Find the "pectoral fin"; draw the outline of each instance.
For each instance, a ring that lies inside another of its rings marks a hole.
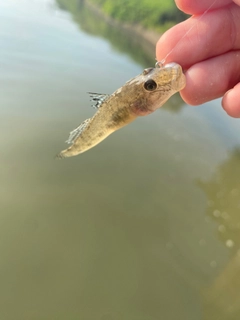
[[[86,127],[91,119],[90,117],[89,119],[87,119],[80,124],[77,128],[70,132],[69,138],[66,141],[66,143],[70,144],[74,143],[75,140],[79,137],[82,132]]]

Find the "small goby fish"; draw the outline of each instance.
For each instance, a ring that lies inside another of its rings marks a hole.
[[[155,68],[147,68],[139,75],[130,80],[120,88],[110,95],[90,93],[92,101],[96,103],[95,107],[98,109],[94,116],[86,120],[70,133],[67,143],[71,144],[70,147],[60,152],[56,157],[63,158],[75,156],[86,151],[95,146],[115,131],[130,123],[140,116],[145,116],[153,112],[164,104],[172,95],[185,87],[185,78],[181,66],[176,63],[170,63],[160,67],[157,63]]]

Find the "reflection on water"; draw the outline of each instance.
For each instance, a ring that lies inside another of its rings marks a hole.
[[[216,171],[209,181],[198,183],[207,196],[208,202],[207,214],[217,222],[219,238],[224,242],[226,246],[231,247],[232,251],[236,251],[240,246],[240,219],[239,215],[240,211],[240,165],[239,167],[240,159],[240,149],[237,148],[232,150],[228,158],[216,168]]]
[[[239,164],[240,160],[240,149],[238,148],[232,150],[228,158],[216,168],[216,171],[209,181],[199,182],[200,187],[204,190],[208,200],[207,214],[217,223],[217,232],[224,245],[230,249],[230,260],[206,291],[205,295],[206,303],[205,319],[212,319],[213,317],[226,320],[233,319],[239,319],[240,311],[240,223],[240,168]]]
[[[112,47],[119,52],[126,53],[133,58],[133,60],[139,63],[144,67],[152,65],[154,63],[153,58],[155,54],[155,47],[146,42],[142,39],[135,35],[137,34],[132,34],[131,30],[128,30],[128,33],[124,30],[119,27],[110,26],[106,23],[102,17],[97,15],[93,13],[92,9],[88,6],[84,4],[85,2],[81,0],[73,0],[69,1],[63,0],[56,0],[60,7],[71,12],[75,22],[79,24],[80,28],[90,34],[102,37],[106,39],[110,42]]]
[[[14,320],[39,319],[103,319],[107,320],[210,319],[216,320],[239,319],[239,276],[238,203],[239,143],[240,129],[237,121],[226,116],[216,101],[197,108],[186,107],[175,113],[162,109],[147,117],[137,119],[133,124],[115,133],[98,146],[80,156],[64,161],[54,161],[53,156],[61,149],[69,131],[93,114],[86,91],[110,93],[141,71],[143,67],[121,52],[113,51],[107,40],[85,33],[71,18],[70,14],[59,10],[52,1],[32,0],[0,0],[0,102],[1,149],[0,166],[0,239],[0,318]]]

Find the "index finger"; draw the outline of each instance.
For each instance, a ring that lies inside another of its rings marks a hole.
[[[200,61],[225,53],[231,50],[238,49],[240,42],[240,35],[237,31],[240,27],[240,8],[232,2],[229,6],[209,12],[203,17],[194,16],[168,30],[159,40],[156,47],[156,57],[159,62],[167,56],[166,63],[173,61],[180,64],[185,69]]]
[[[210,8],[211,8],[211,10],[215,9],[220,8],[229,4],[232,3],[232,0],[211,0],[213,1],[205,0],[175,0],[177,7],[182,11],[188,14],[194,15],[202,13]]]

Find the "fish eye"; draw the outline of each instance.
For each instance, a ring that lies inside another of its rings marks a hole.
[[[155,81],[151,79],[147,80],[144,84],[144,88],[148,91],[152,91],[156,89],[157,87],[157,85]]]

